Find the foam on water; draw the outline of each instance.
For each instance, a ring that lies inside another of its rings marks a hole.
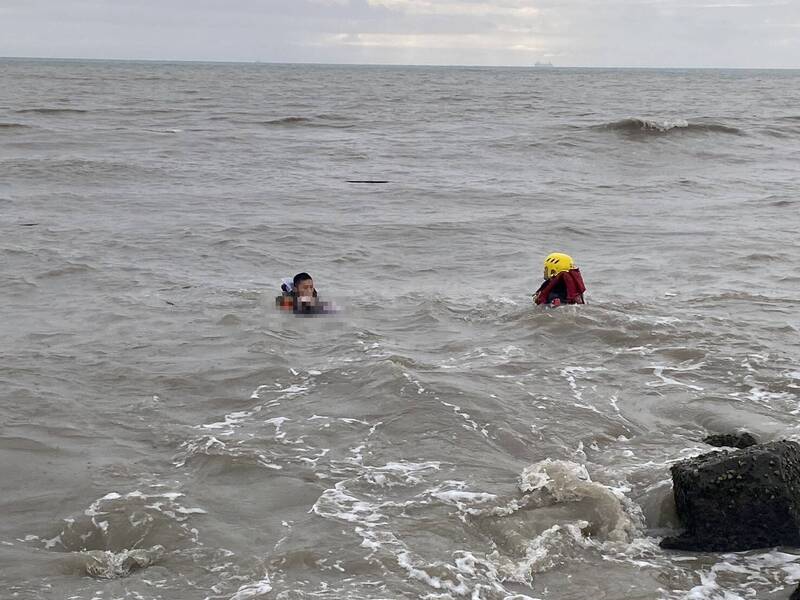
[[[795,586],[800,578],[800,556],[776,550],[771,551],[723,554],[720,560],[709,568],[701,570],[699,574],[700,584],[686,591],[670,593],[667,597],[684,600],[731,600],[758,597],[759,590],[768,590],[773,593]],[[790,590],[780,594],[788,597]]]
[[[236,593],[231,596],[229,600],[246,600],[250,598],[256,598],[268,593],[272,590],[271,582],[267,573],[260,581],[243,585],[238,589]]]
[[[157,545],[148,549],[126,550],[116,553],[109,551],[92,551],[81,553],[81,557],[85,558],[85,569],[87,574],[93,577],[104,579],[113,579],[127,576],[135,570],[142,569],[156,563],[163,555],[164,550],[163,546]]]

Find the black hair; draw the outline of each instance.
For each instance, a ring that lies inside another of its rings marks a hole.
[[[301,272],[294,276],[293,281],[293,285],[295,289],[304,281],[308,280],[312,280],[312,278],[309,274],[305,272]]]

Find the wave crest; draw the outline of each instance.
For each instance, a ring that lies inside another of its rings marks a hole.
[[[309,117],[289,116],[273,119],[263,122],[263,125],[272,126],[282,126],[286,127],[301,126],[321,127],[330,128],[351,128],[353,125],[347,117],[333,114],[319,114]]]
[[[290,116],[269,120],[264,123],[270,125],[297,125],[310,123],[312,119],[305,117]]]
[[[21,109],[16,111],[16,113],[23,114],[48,114],[52,115],[63,114],[82,114],[90,112],[84,109],[64,108],[29,108],[27,109]]]
[[[147,549],[133,549],[116,552],[96,550],[79,553],[83,569],[87,575],[100,579],[115,579],[128,576],[135,571],[147,568],[160,560],[163,556],[165,550],[163,546],[157,545]]]
[[[618,131],[631,134],[664,134],[675,131],[694,132],[704,132],[738,134],[743,132],[738,128],[718,123],[708,122],[690,122],[684,119],[655,119],[639,117],[630,117],[597,126],[601,129]]]
[[[26,129],[30,129],[32,127],[26,124],[11,122],[0,122],[0,130]]]

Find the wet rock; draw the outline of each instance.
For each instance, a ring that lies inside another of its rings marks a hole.
[[[800,546],[800,444],[788,440],[752,446],[742,450],[712,452],[677,463],[672,467],[673,489],[677,513],[686,530],[681,536],[665,538],[661,543],[662,548],[696,551],[736,551],[780,545]]]
[[[704,437],[703,442],[710,445],[718,447],[730,447],[742,449],[758,444],[758,440],[751,434],[745,431],[738,431],[740,432],[725,434],[715,434]]]
[[[800,586],[798,586],[798,587],[792,594],[789,599],[790,600],[800,600]]]

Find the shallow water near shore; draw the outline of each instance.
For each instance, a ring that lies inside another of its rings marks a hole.
[[[608,599],[787,598],[800,577],[800,551],[784,547],[725,555],[662,551],[657,542],[676,528],[668,468],[677,460],[711,450],[701,438],[745,426],[763,440],[800,439],[798,179],[800,175],[800,71],[692,71],[244,65],[3,60],[0,64],[0,294],[5,311],[0,338],[0,585],[6,597],[26,599],[469,598]],[[589,289],[587,306],[540,310],[530,304],[545,254],[558,250],[574,256]],[[336,317],[300,319],[273,310],[282,277],[310,271],[322,296],[342,307]]]

